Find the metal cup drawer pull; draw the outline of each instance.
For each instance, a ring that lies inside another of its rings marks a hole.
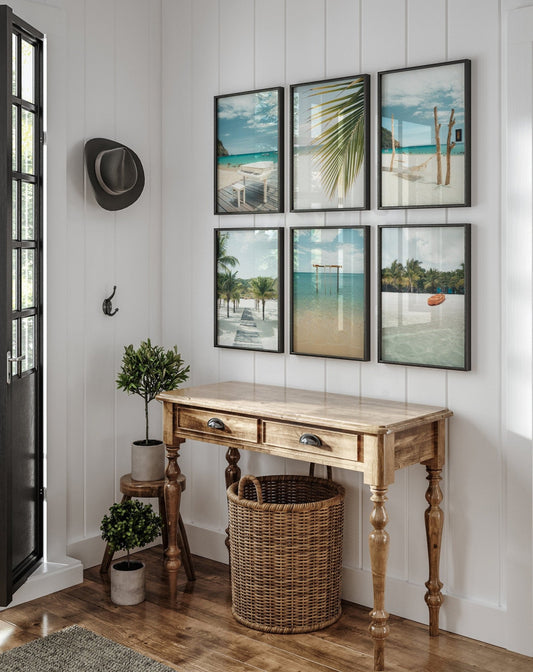
[[[226,429],[225,428],[224,422],[219,419],[215,417],[211,418],[207,421],[207,426],[212,429],[222,430]]]
[[[320,438],[313,434],[307,433],[303,433],[299,439],[299,443],[316,447],[322,446],[322,442]]]

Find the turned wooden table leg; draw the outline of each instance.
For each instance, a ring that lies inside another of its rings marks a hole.
[[[385,506],[387,487],[370,486],[372,494],[371,501],[375,504],[369,519],[374,529],[369,533],[369,544],[373,583],[373,592],[374,598],[373,609],[370,613],[371,622],[369,630],[374,641],[374,672],[385,670],[384,656],[385,640],[389,633],[390,628],[388,623],[389,615],[385,610],[385,582],[389,548],[389,535],[385,528],[388,522],[388,517]]]
[[[228,463],[228,465],[225,470],[225,479],[226,489],[230,487],[234,483],[239,481],[241,476],[241,470],[237,463],[240,459],[240,454],[238,449],[234,448],[228,448],[225,456]],[[225,544],[229,552],[229,526],[225,529],[226,537]]]
[[[443,585],[439,578],[439,567],[444,515],[440,507],[443,497],[439,483],[441,479],[441,468],[434,468],[427,466],[427,478],[429,485],[425,496],[429,506],[425,512],[425,520],[429,565],[429,580],[425,583],[427,591],[424,597],[429,609],[429,636],[437,636],[439,632],[439,611],[443,601],[441,590]]]
[[[177,541],[181,494],[181,487],[177,480],[181,472],[177,460],[181,441],[175,445],[166,445],[168,464],[166,470],[166,479],[164,487],[164,494],[167,522],[168,545],[165,551],[165,568],[168,573],[171,599],[175,599],[177,586],[177,577],[178,571],[181,565],[180,556],[180,552]]]

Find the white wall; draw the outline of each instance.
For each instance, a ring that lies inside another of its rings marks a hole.
[[[531,339],[509,327],[508,313],[517,303],[506,283],[510,274],[519,283],[530,280],[529,256],[522,274],[516,270],[515,255],[531,239],[509,238],[510,219],[504,217],[508,195],[501,199],[502,160],[501,129],[508,116],[502,109],[502,86],[507,87],[507,71],[501,59],[507,48],[508,12],[520,3],[484,0],[163,0],[163,337],[177,343],[191,365],[193,384],[233,379],[446,405],[456,413],[449,426],[449,443],[443,487],[446,523],[441,567],[446,601],[441,613],[441,627],[531,654],[531,533],[525,533],[525,563],[515,558],[521,546],[515,535],[520,526],[515,513],[522,510],[526,524],[531,514],[531,465],[524,456],[525,471],[512,478],[514,449],[508,447],[511,396],[523,387],[530,388]],[[231,216],[213,216],[213,95],[363,72],[372,74],[372,209],[366,212]],[[365,363],[215,349],[213,345],[213,228],[220,226],[334,225],[351,223],[372,225],[372,326],[373,361]],[[463,58],[472,59],[472,207],[441,210],[381,211],[376,210],[376,71]],[[472,372],[453,372],[376,364],[376,229],[378,224],[472,222]],[[424,597],[427,568],[423,518],[426,482],[423,468],[410,468],[398,473],[389,494],[391,549],[388,576],[387,607],[391,612],[426,622]],[[224,534],[226,507],[223,481],[224,449],[187,441],[182,450],[181,465],[190,483],[182,501],[194,551],[225,561]],[[371,605],[371,576],[367,546],[369,495],[358,474],[336,470],[334,476],[348,488],[344,561],[344,597]],[[306,465],[243,452],[240,465],[244,473],[302,472]],[[528,287],[513,323],[531,322],[531,295]],[[530,354],[518,367],[509,350],[519,346]],[[520,422],[531,428],[531,405],[526,404]],[[521,448],[531,450],[530,429]],[[527,590],[518,600],[520,580]],[[511,535],[513,554],[506,553]]]

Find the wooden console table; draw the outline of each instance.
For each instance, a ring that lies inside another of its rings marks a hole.
[[[374,668],[376,672],[384,670],[385,640],[389,632],[388,615],[385,609],[385,580],[389,546],[389,533],[385,530],[388,520],[385,505],[388,487],[394,480],[395,470],[414,464],[425,464],[429,485],[425,496],[429,505],[425,513],[429,568],[425,599],[429,609],[429,632],[432,637],[438,635],[439,611],[442,601],[439,567],[443,520],[442,493],[439,485],[445,452],[445,420],[453,414],[445,408],[262,385],[234,382],[225,382],[162,393],[157,398],[163,402],[164,432],[168,462],[165,487],[165,496],[168,521],[168,545],[165,564],[169,575],[171,593],[175,594],[177,572],[181,564],[177,538],[177,530],[181,490],[177,481],[180,470],[177,460],[180,445],[186,438],[227,446],[226,458],[228,463],[225,474],[227,487],[240,478],[239,448],[362,472],[365,483],[369,485],[373,504],[369,540],[374,600],[369,629],[374,642]]]

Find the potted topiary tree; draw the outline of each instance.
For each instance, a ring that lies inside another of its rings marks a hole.
[[[112,505],[109,510],[109,515],[104,516],[100,528],[103,540],[107,542],[113,551],[127,550],[127,558],[113,564],[111,568],[111,600],[117,605],[135,605],[145,600],[145,565],[140,561],[131,561],[130,556],[130,550],[143,547],[156,539],[161,530],[162,522],[161,518],[153,509],[151,504],[144,504],[137,500],[127,500]]]
[[[148,404],[161,392],[176,389],[180,383],[188,379],[189,366],[185,366],[176,346],[166,351],[160,346],[152,345],[149,338],[141,343],[137,350],[131,345],[125,346],[122,361],[122,366],[116,381],[118,389],[123,389],[129,394],[135,394],[144,399],[145,419],[145,438],[132,442],[132,479],[140,481],[151,481],[163,479],[165,474],[165,447],[161,440],[150,438]]]

